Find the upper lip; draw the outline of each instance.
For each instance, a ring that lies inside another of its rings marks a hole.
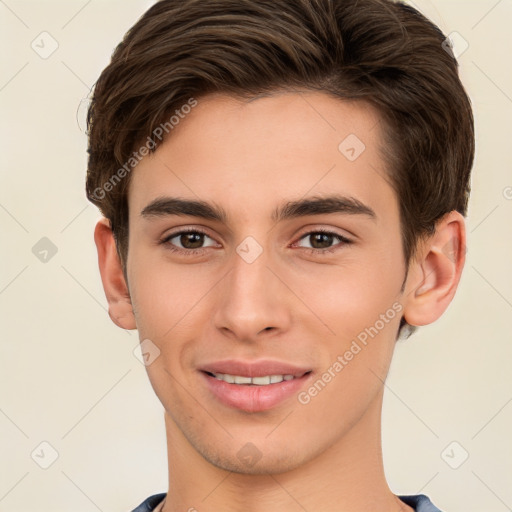
[[[310,368],[293,365],[284,362],[268,360],[251,361],[233,360],[226,360],[222,361],[218,361],[206,364],[198,369],[205,372],[226,374],[249,377],[259,377],[271,375],[292,375],[295,377],[300,377],[312,370]]]

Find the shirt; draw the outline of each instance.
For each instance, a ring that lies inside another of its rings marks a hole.
[[[420,495],[398,496],[404,503],[414,508],[415,512],[441,512],[430,500],[426,495]],[[166,497],[166,493],[161,493],[149,497],[142,503],[131,512],[152,512],[161,501]]]

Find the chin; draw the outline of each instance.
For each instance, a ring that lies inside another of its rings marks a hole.
[[[233,472],[238,474],[255,475],[261,475],[285,473],[298,468],[306,462],[306,455],[303,449],[299,452],[295,452],[293,448],[283,446],[280,448],[275,446],[259,448],[250,441],[244,444],[240,442],[233,441],[223,450],[217,446],[196,446],[195,448],[202,456],[206,460],[213,465],[223,470]],[[241,445],[242,447],[233,451],[233,446]]]
[[[229,456],[229,455],[218,454],[212,459],[206,459],[213,465],[221,469],[239,474],[251,475],[254,476],[258,475],[265,476],[269,474],[276,474],[285,473],[295,469],[301,465],[304,461],[294,461],[287,457],[283,458],[274,456],[266,457],[264,456],[255,463],[248,463],[244,461],[240,461],[238,457]]]

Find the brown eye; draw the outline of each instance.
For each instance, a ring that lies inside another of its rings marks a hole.
[[[161,242],[163,244],[171,250],[183,253],[196,253],[210,247],[218,245],[213,239],[205,233],[196,229],[194,230],[187,230],[173,233],[165,237]],[[205,244],[207,238],[209,242]]]
[[[186,249],[193,249],[200,248],[204,241],[204,234],[195,232],[191,232],[189,233],[184,233],[179,236],[179,240],[182,246]]]
[[[320,230],[316,230],[304,234],[301,238],[298,244],[301,247],[315,254],[324,254],[333,252],[345,245],[351,244],[352,241],[341,235],[333,232]],[[310,245],[302,245],[300,242],[305,240],[308,241]]]
[[[315,233],[309,235],[312,248],[318,249],[322,249],[330,247],[333,243],[334,235],[326,233],[321,232],[319,233]]]

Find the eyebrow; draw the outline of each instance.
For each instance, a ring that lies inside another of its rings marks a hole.
[[[277,222],[306,216],[337,213],[353,215],[364,215],[374,219],[378,218],[374,210],[354,197],[347,197],[339,195],[331,195],[326,197],[312,197],[289,201],[274,210],[271,215],[271,220]],[[173,215],[184,216],[192,216],[226,223],[228,216],[225,210],[220,206],[200,200],[191,200],[172,197],[161,197],[150,202],[141,212],[141,216],[145,218],[169,216]]]

